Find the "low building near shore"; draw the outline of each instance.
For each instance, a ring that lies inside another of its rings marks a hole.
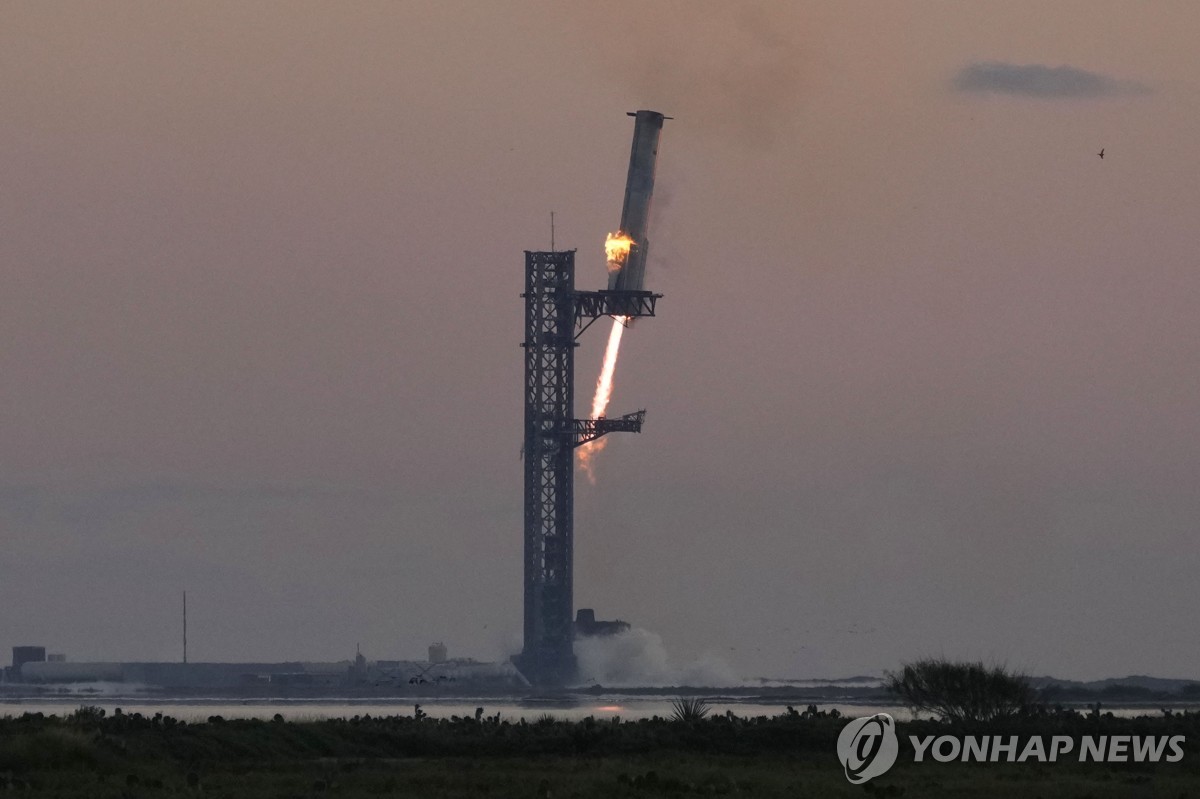
[[[13,670],[9,681],[39,686],[108,683],[136,685],[151,690],[181,691],[185,690],[275,694],[296,691],[325,691],[334,690],[401,691],[416,686],[491,689],[517,689],[529,686],[512,664],[474,661],[469,659],[449,659],[439,662],[394,660],[368,661],[360,655],[355,661],[255,663],[102,662],[30,661]]]

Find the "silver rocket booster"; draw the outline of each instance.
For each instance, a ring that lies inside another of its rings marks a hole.
[[[654,184],[658,144],[664,120],[669,118],[658,112],[646,110],[628,113],[636,119],[620,227],[620,232],[632,239],[633,243],[624,264],[620,269],[610,272],[608,290],[642,291],[648,247],[648,221]]]

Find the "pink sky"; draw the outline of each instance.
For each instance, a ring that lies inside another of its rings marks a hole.
[[[521,251],[548,246],[548,211],[556,211],[559,246],[577,247],[581,287],[604,283],[603,236],[617,225],[632,125],[624,112],[649,107],[676,116],[664,129],[647,286],[665,294],[659,317],[627,333],[610,412],[649,409],[644,434],[614,439],[599,457],[596,486],[578,483],[576,600],[659,633],[679,660],[715,652],[743,675],[870,674],[923,654],[993,658],[1035,672],[1085,678],[1138,672],[1199,678],[1200,644],[1191,632],[1200,559],[1199,277],[1196,226],[1200,204],[1200,13],[1193,3],[861,3],[599,3],[576,11],[556,3],[105,3],[15,4],[0,31],[0,220],[0,452],[0,647],[40,642],[75,659],[177,657],[179,590],[189,590],[193,659],[276,659],[419,655],[431,640],[446,640],[453,653],[498,658],[520,640]],[[594,382],[604,336],[594,331],[579,355],[580,413]],[[973,66],[986,85],[956,83]]]

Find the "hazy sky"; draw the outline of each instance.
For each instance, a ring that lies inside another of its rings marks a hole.
[[[981,657],[1070,678],[1141,673],[1200,678],[1196,580],[1200,570],[1200,254],[1200,11],[1194,2],[617,3],[497,2],[4,3],[0,42],[0,375],[0,647],[37,642],[77,659],[178,658],[180,590],[189,590],[191,659],[316,659],[418,656],[439,639],[455,654],[497,658],[520,645],[522,250],[549,247],[548,211],[557,212],[559,246],[578,247],[579,286],[603,285],[603,235],[618,224],[634,108],[665,111],[647,286],[664,293],[659,315],[626,335],[611,412],[649,409],[643,435],[616,437],[599,458],[597,484],[578,483],[576,603],[659,633],[680,663],[707,652],[745,675],[834,676],[875,672],[921,654]],[[605,336],[597,329],[579,351],[579,413],[584,413]]]

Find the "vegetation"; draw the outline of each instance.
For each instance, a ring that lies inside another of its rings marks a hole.
[[[790,708],[776,716],[749,718],[727,713],[625,721],[611,720],[504,719],[481,709],[469,716],[435,720],[415,708],[411,715],[302,722],[209,718],[205,723],[184,723],[161,715],[113,714],[86,708],[63,718],[33,714],[0,719],[0,792],[16,788],[28,795],[101,798],[194,795],[241,797],[377,796],[466,797],[649,797],[752,796],[787,797],[929,796],[1007,797],[1017,793],[1048,796],[1178,796],[1200,783],[1200,714],[1163,714],[1135,720],[1047,707],[991,723],[996,734],[1087,735],[1186,735],[1185,757],[1182,763],[1046,764],[913,763],[906,736],[938,735],[949,729],[943,721],[925,720],[900,724],[901,757],[893,771],[863,787],[848,784],[834,751],[845,717],[810,706],[802,711]]]
[[[981,663],[953,662],[942,659],[927,659],[904,665],[900,672],[886,674],[885,688],[916,712],[931,712],[943,720],[959,724],[989,722],[1010,718],[1030,710],[1037,696],[1025,676],[1012,674],[998,666],[988,667]]]
[[[673,713],[672,718],[676,721],[687,723],[701,722],[710,712],[711,708],[708,702],[702,698],[688,697],[681,697],[672,702]]]

